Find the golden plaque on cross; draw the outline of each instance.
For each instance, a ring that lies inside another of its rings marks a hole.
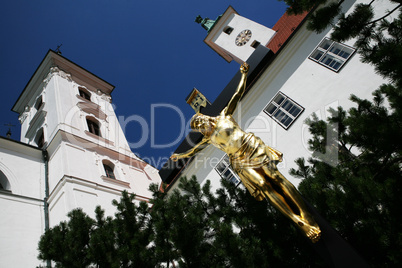
[[[209,102],[207,99],[198,89],[194,88],[193,89],[189,95],[186,99],[186,102],[193,108],[196,113],[200,112],[201,107],[206,107]]]

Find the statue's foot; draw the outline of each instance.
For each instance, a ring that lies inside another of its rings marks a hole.
[[[321,231],[319,227],[317,226],[310,225],[310,224],[303,220],[299,220],[297,223],[302,230],[309,239],[314,243],[318,242],[321,236]]]

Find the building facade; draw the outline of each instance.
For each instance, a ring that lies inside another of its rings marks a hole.
[[[136,194],[136,202],[149,200],[152,196],[148,188],[151,183],[160,184],[160,178],[156,169],[139,158],[131,151],[112,106],[111,96],[114,86],[50,49],[14,105],[12,110],[18,113],[21,126],[20,142],[4,138],[0,138],[0,202],[3,209],[0,224],[1,228],[0,267],[34,267],[39,264],[37,247],[40,236],[47,229],[67,219],[67,213],[75,208],[82,208],[89,216],[94,217],[94,209],[99,205],[104,209],[107,215],[113,215],[115,211],[112,200],[119,199],[123,190]]]
[[[281,173],[296,186],[300,183],[300,180],[291,176],[289,170],[298,166],[294,162],[298,157],[311,158],[307,141],[311,137],[305,121],[314,114],[323,120],[331,115],[327,109],[341,106],[346,110],[354,104],[349,99],[352,93],[361,98],[372,98],[372,92],[385,82],[382,77],[375,73],[373,66],[361,62],[360,57],[353,46],[355,39],[342,43],[335,42],[329,38],[332,31],[330,27],[319,34],[308,30],[305,23],[308,13],[294,16],[284,14],[272,28],[275,32],[273,36],[270,35],[266,44],[258,38],[261,31],[259,24],[240,19],[231,32],[226,30],[232,23],[230,19],[222,20],[222,18],[231,17],[235,19],[241,17],[230,6],[210,29],[204,41],[219,54],[228,61],[234,60],[240,64],[245,54],[236,52],[242,48],[253,49],[246,61],[250,65],[247,90],[234,114],[234,118],[245,131],[254,133],[268,145],[283,153],[283,160],[278,166]],[[169,190],[177,188],[177,180],[182,176],[190,177],[194,174],[200,183],[210,180],[213,187],[219,187],[221,178],[231,180],[237,185],[240,181],[230,167],[227,155],[210,145],[195,157],[176,163],[168,161],[160,172],[163,181],[169,184]],[[235,91],[240,78],[239,72],[211,105],[201,112],[213,116],[218,115],[228,102]],[[201,139],[201,134],[191,133],[176,150],[175,153],[184,152]],[[375,5],[376,17],[380,18],[393,7],[381,2]],[[343,1],[342,10],[347,14],[352,11],[357,4],[371,1]],[[228,39],[232,34],[232,42],[209,44],[221,36]],[[244,32],[248,35],[243,40]],[[255,46],[256,41],[260,46]]]

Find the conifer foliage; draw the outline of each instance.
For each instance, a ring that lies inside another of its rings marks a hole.
[[[303,159],[297,159],[298,169],[290,171],[294,176],[304,178],[299,186],[299,190],[320,213],[368,262],[376,267],[394,267],[402,265],[402,258],[399,250],[402,246],[402,217],[400,212],[402,205],[402,176],[401,172],[402,162],[402,89],[390,85],[383,85],[379,90],[374,91],[374,101],[363,100],[355,96],[350,97],[358,105],[347,112],[340,108],[332,111],[332,115],[326,122],[315,118],[311,119],[309,123],[313,137],[310,141],[310,148],[316,152],[322,152],[324,147],[330,150],[335,150],[339,156],[337,165],[327,161],[325,154],[319,153],[307,161]],[[331,128],[338,133],[337,140],[328,141],[327,136]]]
[[[124,192],[120,201],[113,204],[118,208],[115,216],[105,218],[102,208],[96,208],[96,219],[92,219],[80,209],[73,210],[69,215],[69,220],[51,228],[42,237],[39,243],[40,259],[53,261],[57,267],[267,267],[290,266],[303,263],[308,264],[320,264],[320,258],[311,258],[314,254],[308,240],[292,224],[289,220],[279,213],[265,201],[259,202],[252,198],[244,188],[237,187],[226,181],[222,181],[223,187],[213,193],[209,181],[201,187],[194,176],[192,179],[181,178],[180,183],[181,192],[175,190],[168,196],[155,185],[151,186],[154,196],[150,204],[133,202],[134,196]]]

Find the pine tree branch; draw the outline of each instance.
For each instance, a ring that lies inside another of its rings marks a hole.
[[[384,19],[389,16],[398,9],[402,6],[402,4],[399,5],[392,10],[387,14],[377,19],[367,23],[368,24],[363,25],[365,26],[369,26],[367,25],[373,24]],[[373,1],[369,4],[370,6]]]

